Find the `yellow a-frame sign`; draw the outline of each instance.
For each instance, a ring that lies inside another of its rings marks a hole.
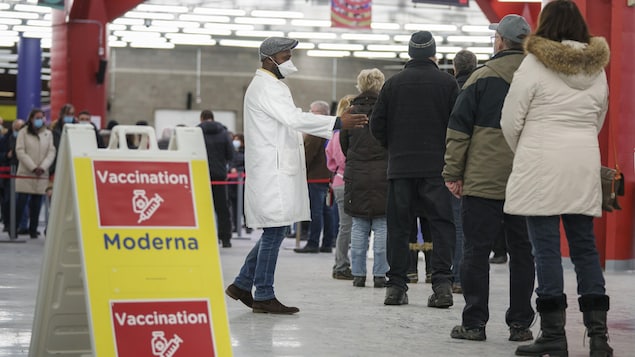
[[[53,195],[29,355],[33,357],[56,356],[178,357],[201,356],[232,356],[216,233],[205,145],[199,128],[177,128],[168,150],[158,150],[153,128],[137,126],[118,126],[114,128],[109,147],[105,149],[97,149],[93,126],[79,125],[65,125],[59,151]],[[126,136],[139,135],[143,138],[138,150],[127,149]]]

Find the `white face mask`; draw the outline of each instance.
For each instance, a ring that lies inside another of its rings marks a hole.
[[[276,64],[280,73],[283,77],[287,77],[292,74],[298,71],[297,67],[294,65],[290,59],[286,61],[281,64],[277,64],[275,60],[274,59],[270,57],[272,61]]]
[[[238,150],[240,148],[241,144],[242,143],[238,140],[233,140],[232,143],[235,149]]]

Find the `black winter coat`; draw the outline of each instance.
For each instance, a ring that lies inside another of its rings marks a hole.
[[[388,150],[388,179],[409,178],[441,178],[444,162],[446,132],[450,114],[459,91],[456,80],[449,74],[440,70],[434,62],[428,59],[413,59],[406,63],[404,70],[388,79],[382,88],[370,119],[371,134]]]
[[[388,183],[386,175],[387,167],[387,152],[371,134],[368,125],[367,127],[340,131],[340,142],[343,152],[346,157],[346,164],[344,176],[345,183],[344,206],[344,211],[352,217],[371,218],[385,216]],[[363,92],[352,101],[353,113],[362,113],[370,117],[379,93]]]
[[[233,158],[234,152],[234,148],[232,144],[232,140],[227,130],[221,123],[213,121],[204,121],[199,124],[199,126],[202,130],[207,151],[209,172],[212,180],[226,180],[228,169],[228,164]]]

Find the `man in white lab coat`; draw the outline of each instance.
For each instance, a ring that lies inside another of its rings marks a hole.
[[[299,42],[291,38],[271,37],[264,40],[260,46],[259,53],[262,67],[258,69],[246,92],[244,102],[245,170],[247,174],[245,190],[245,211],[247,227],[263,229],[263,234],[246,258],[238,276],[226,290],[227,295],[241,301],[256,313],[293,314],[300,310],[295,307],[286,307],[275,298],[273,286],[278,251],[284,237],[286,227],[295,222],[310,220],[310,214],[302,133],[318,136],[330,139],[334,129],[362,127],[368,123],[368,118],[362,114],[350,114],[350,110],[339,117],[319,115],[303,112],[295,106],[289,88],[281,80],[297,71],[291,60],[291,51]],[[252,298],[251,291],[255,285],[255,293]]]

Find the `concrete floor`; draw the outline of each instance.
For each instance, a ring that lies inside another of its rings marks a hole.
[[[446,311],[426,307],[427,298],[431,291],[430,284],[410,284],[409,296],[410,304],[405,306],[383,306],[384,289],[367,288],[353,288],[352,282],[331,279],[334,254],[299,254],[292,252],[296,240],[286,239],[281,250],[276,275],[276,296],[285,304],[300,307],[300,313],[290,316],[278,316],[253,313],[239,302],[226,298],[234,356],[311,356],[512,356],[518,343],[507,341],[508,331],[503,319],[508,299],[508,276],[507,265],[492,265],[490,303],[491,316],[487,328],[487,342],[477,342],[454,340],[449,337],[451,328],[459,322],[464,301],[460,295],[455,295],[455,305]],[[27,356],[30,339],[44,240],[40,238],[22,243],[0,243],[0,269],[2,276],[0,283],[0,356],[20,357]],[[609,314],[610,343],[616,351],[614,356],[635,356],[635,272],[606,273],[608,293],[611,297],[611,310]],[[570,307],[567,311],[567,331],[570,357],[588,356],[588,341],[585,337],[581,314],[578,310],[575,276],[572,270],[567,270],[564,276]],[[261,231],[255,231],[245,239],[234,239],[232,248],[220,250],[225,286],[232,281],[248,251],[258,238]],[[535,337],[539,330],[537,322],[532,329]],[[9,240],[4,233],[0,241]]]

